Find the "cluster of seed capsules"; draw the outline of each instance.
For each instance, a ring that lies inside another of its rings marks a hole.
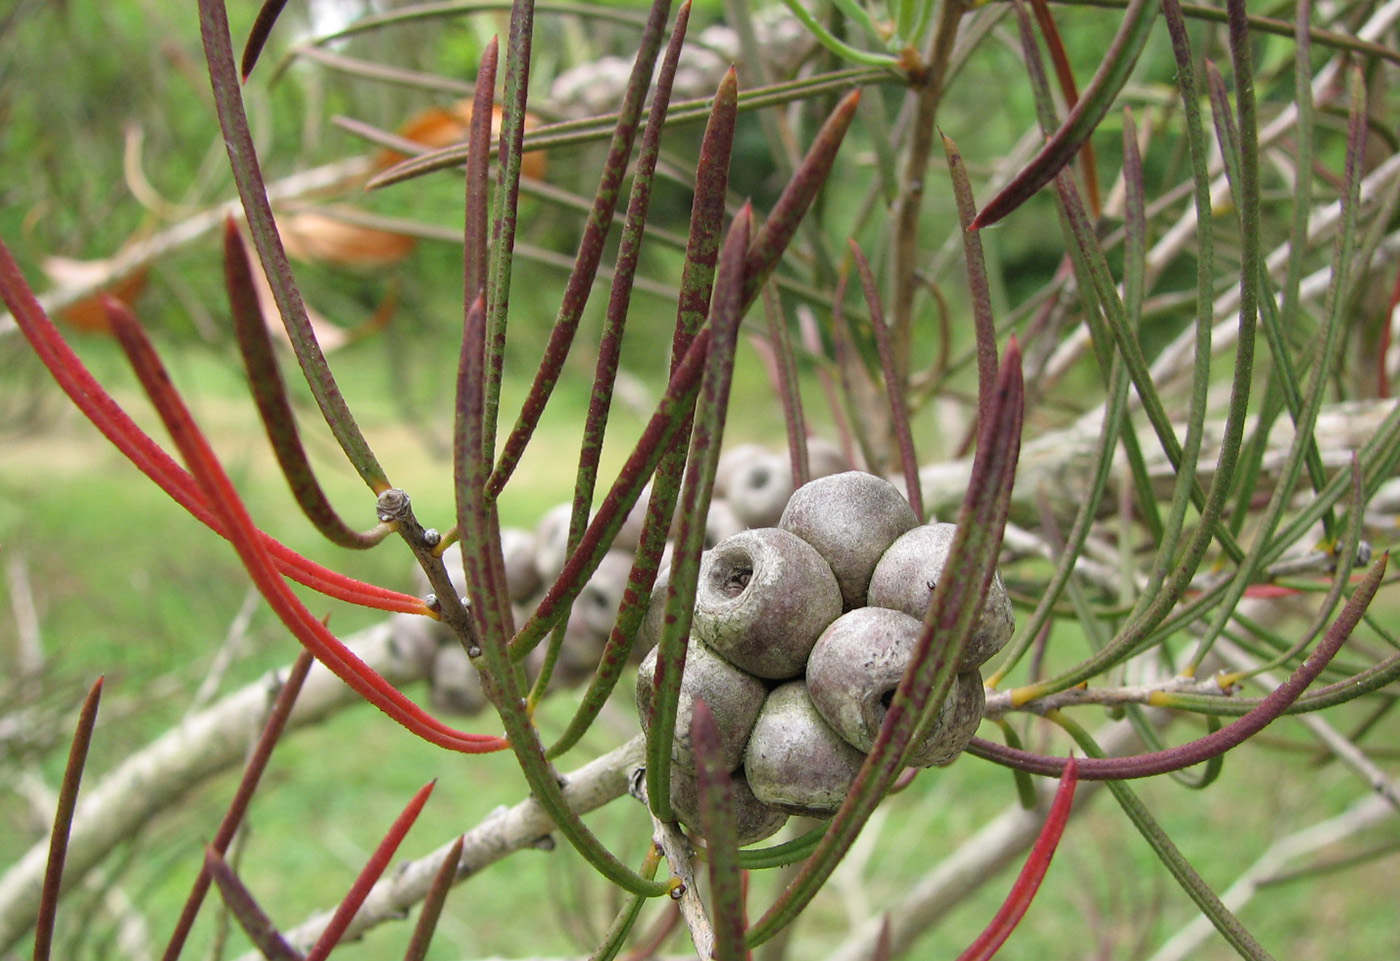
[[[646,497],[645,493],[572,607],[566,627],[566,635],[551,677],[551,687],[565,688],[585,683],[592,677],[617,615],[639,541]],[[714,496],[707,517],[706,548],[744,529],[775,525],[794,490],[788,456],[756,444],[743,444],[726,451],[720,461]],[[533,530],[507,527],[501,531],[506,578],[511,601],[516,607],[516,623],[520,625],[565,565],[571,505],[563,502],[546,512]],[[475,669],[458,640],[444,631],[432,658],[429,671],[432,703],[440,711],[474,715],[488,706]],[[808,452],[811,476],[825,476],[850,469],[849,461],[834,443],[813,437]],[[459,551],[449,550],[444,556],[455,584],[464,584]],[[544,655],[542,646],[533,654],[536,660]],[[640,657],[644,644],[634,647]]]
[[[809,444],[810,482],[794,492],[787,456],[753,444],[736,447],[721,457],[709,513],[673,748],[672,805],[684,823],[698,829],[695,760],[689,741],[691,709],[697,697],[707,701],[720,727],[727,764],[733,773],[741,841],[749,844],[775,833],[792,814],[827,817],[837,809],[873,743],[911,655],[955,532],[953,524],[922,524],[898,488],[880,477],[853,470],[835,445],[814,439]],[[981,721],[985,696],[979,668],[1005,645],[1013,630],[1011,604],[998,575],[994,580],[942,715],[920,732],[903,760],[912,767],[948,764],[961,752]],[[640,532],[641,510],[635,511],[572,608],[552,683],[564,687],[592,677],[622,599]],[[564,567],[570,506],[563,503],[546,513],[534,530],[502,530],[508,587],[520,622]],[[430,670],[432,700],[439,709],[475,714],[487,705],[474,667],[456,639],[443,636]],[[638,671],[636,698],[643,727],[649,727],[655,660],[666,590],[666,559],[634,651],[646,654]],[[450,551],[449,563],[461,564],[458,552]]]
[[[898,488],[878,476],[849,470],[813,480],[794,492],[774,525],[734,533],[702,555],[672,753],[672,805],[683,823],[698,829],[696,763],[689,735],[693,703],[703,698],[718,722],[725,764],[733,773],[740,842],[749,844],[775,833],[792,814],[827,818],[839,807],[874,742],[917,642],[956,530],[954,524],[922,524]],[[1014,626],[1009,596],[997,575],[959,666],[956,681],[938,717],[920,728],[902,761],[920,767],[948,764],[961,752],[979,725],[986,699],[979,668],[1008,642]],[[635,697],[644,729],[649,727],[656,663],[654,647],[640,666]],[[657,586],[640,641],[654,644],[660,632],[665,593]]]

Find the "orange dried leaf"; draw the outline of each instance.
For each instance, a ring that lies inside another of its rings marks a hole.
[[[461,101],[450,109],[434,106],[417,114],[398,130],[399,135],[409,140],[434,148],[444,147],[463,140],[471,115],[470,101]]]
[[[286,344],[289,340],[273,291],[259,260],[245,232],[245,228],[240,228],[238,237],[242,243],[252,271],[252,278],[260,310],[270,330],[279,341]],[[346,344],[350,338],[345,328],[333,323],[307,305],[308,320],[322,350],[328,353]]]
[[[103,294],[113,297],[130,308],[145,289],[149,270],[143,266],[102,286],[91,294],[62,309],[58,316],[68,326],[80,332],[110,334],[110,326],[101,304]],[[55,256],[44,259],[43,268],[56,285],[60,287],[101,283],[110,276],[112,263],[109,259],[91,260],[79,260]]]
[[[465,99],[456,102],[447,108],[430,107],[411,117],[397,132],[399,136],[432,149],[437,149],[465,142],[473,111],[472,100]],[[543,181],[546,171],[546,159],[543,150],[525,153],[522,159],[522,177]],[[378,169],[385,169],[408,158],[395,150],[383,150],[377,160]],[[492,106],[492,137],[499,135],[503,114],[501,106]],[[524,125],[527,132],[538,126],[538,118],[527,112]]]
[[[284,248],[291,257],[307,261],[359,268],[380,268],[399,262],[410,254],[416,246],[416,238],[406,234],[358,225],[333,216],[313,211],[305,211],[277,218]]]

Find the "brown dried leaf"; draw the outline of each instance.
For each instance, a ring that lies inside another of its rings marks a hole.
[[[411,117],[397,132],[403,138],[421,144],[431,150],[465,142],[473,111],[472,100],[465,99],[456,102],[449,107],[430,107]],[[546,171],[546,156],[541,150],[525,153],[522,159],[522,177],[543,181]],[[375,161],[379,170],[383,170],[408,158],[395,150],[383,150]],[[493,138],[499,135],[503,111],[499,105],[493,105],[491,130]],[[524,124],[526,132],[538,126],[539,120],[527,112]]]
[[[104,285],[90,295],[79,300],[59,312],[59,319],[73,329],[87,333],[110,334],[110,326],[100,300],[104,294],[113,297],[130,308],[146,287],[148,272],[144,266]],[[105,281],[112,274],[112,262],[108,259],[82,260],[53,256],[45,259],[42,264],[44,270],[57,287],[84,286]]]
[[[252,270],[252,279],[260,309],[275,337],[286,345],[289,341],[272,289],[257,255],[240,224],[239,237]],[[307,305],[308,319],[323,352],[328,353],[346,344],[351,339],[346,329],[332,322]]]
[[[382,268],[398,262],[408,256],[416,246],[416,238],[406,234],[359,225],[331,215],[314,211],[304,211],[279,217],[278,223],[283,243],[288,254],[295,259],[358,268]]]

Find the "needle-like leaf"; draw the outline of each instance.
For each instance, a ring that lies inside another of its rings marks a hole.
[[[489,159],[495,83],[499,56],[499,41],[494,36],[483,51],[478,71],[469,129],[465,177],[464,276],[464,304],[470,304],[480,297],[484,297],[489,266],[489,251],[487,230],[489,215],[488,197]]]
[[[670,5],[669,0],[654,0],[613,133],[603,172],[553,328],[545,345],[534,381],[513,427],[503,445],[488,489],[491,497],[498,495],[517,465],[545,409],[570,350],[602,256],[607,235],[616,210],[648,88],[660,49]],[[487,413],[489,425],[494,412],[488,396]],[[494,426],[488,426],[487,437],[494,437]]]
[[[897,367],[893,342],[884,315],[873,272],[865,255],[855,240],[851,238],[849,245],[868,307],[885,386],[889,412],[899,453],[901,470],[904,476],[907,499],[919,519],[925,519],[921,488],[918,475],[919,464],[914,446],[908,411]]]
[[[467,312],[458,378],[458,416],[454,439],[454,485],[458,491],[457,518],[468,591],[472,601],[471,615],[478,627],[480,648],[468,651],[485,663],[479,674],[485,692],[498,713],[521,768],[537,800],[574,847],[600,874],[631,893],[654,897],[666,892],[668,883],[654,881],[630,869],[591,832],[564,797],[558,773],[550,763],[524,697],[523,678],[506,645],[505,616],[491,601],[505,589],[498,539],[492,526],[495,504],[486,497],[486,461],[482,455],[485,312],[480,297]],[[605,519],[600,529],[597,517],[570,561],[575,566],[569,581],[569,563],[557,584],[582,586],[603,552],[595,549],[612,541],[622,516]],[[636,471],[617,482],[631,485],[630,499],[622,509],[631,509],[646,475]],[[650,439],[654,450],[664,449],[666,428],[675,424],[675,410],[668,419],[658,415],[658,434]],[[539,610],[549,601],[548,594],[533,616],[540,632],[536,639],[553,625]],[[581,556],[592,534],[595,553]],[[584,573],[579,570],[590,561],[594,566]],[[564,611],[573,597],[562,600]],[[528,622],[522,633],[532,628]]]
[[[501,738],[460,732],[433,718],[355,656],[299,601],[277,572],[256,534],[257,530],[228,477],[189,412],[136,318],[122,305],[108,299],[107,308],[113,329],[166,427],[214,509],[218,512],[245,569],[284,624],[318,659],[365,698],[410,731],[435,744],[468,754],[501,750],[507,745]]]
[[[510,633],[510,612],[502,602],[508,595],[502,549],[496,524],[494,503],[486,497],[484,490],[491,463],[484,444],[484,365],[486,361],[486,316],[484,298],[478,296],[466,309],[457,382],[456,421],[454,432],[454,483],[457,493],[458,531],[471,610],[468,616],[476,628],[466,650],[473,657],[479,656],[485,646],[502,650]],[[482,677],[489,694],[499,688],[501,697],[507,697],[508,681],[491,662],[491,673]]]
[[[94,728],[104,680],[100,676],[90,688],[81,707],[58,797],[54,823],[51,830],[49,851],[35,927],[33,961],[48,961],[51,952],[68,842],[82,777]]]
[[[1192,866],[1129,786],[1117,780],[1110,780],[1107,786],[1124,812],[1183,889],[1240,956],[1248,961],[1273,961],[1272,957],[1253,937]],[[1098,760],[1104,755],[1102,750],[1086,729],[1060,712],[1053,712],[1051,717],[1075,738],[1080,747],[1089,754],[1088,760]]]
[[[680,7],[656,80],[650,107],[633,172],[633,184],[624,219],[604,323],[597,350],[594,373],[579,452],[566,548],[571,552],[581,538],[592,507],[621,356],[634,283],[640,259],[665,120],[692,7],[687,0]],[[544,664],[530,696],[534,703],[544,694],[565,633],[557,628],[545,653]]]
[[[984,254],[979,234],[970,227],[977,213],[971,185],[961,153],[953,140],[944,134],[942,138],[951,183],[960,221],[975,336],[979,391],[979,411],[988,406],[998,364],[995,325],[992,309],[990,288]]]
[[[786,314],[775,284],[765,284],[762,295],[768,334],[767,344],[772,354],[772,378],[783,409],[788,443],[792,487],[799,488],[811,479],[807,446],[807,433],[795,359]]]
[[[404,956],[404,961],[424,961],[448,895],[456,878],[457,870],[465,839],[460,835],[449,849],[425,896],[413,934]]]
[[[303,650],[282,682],[259,739],[249,757],[235,794],[215,835],[208,848],[221,857],[226,853],[245,815],[275,746],[285,727],[293,706],[314,660],[309,651]],[[177,961],[212,880],[206,865],[202,866],[163,954],[164,961]]]
[[[235,68],[225,0],[199,0],[201,34],[219,120],[230,162],[251,235],[299,363],[327,423],[346,456],[368,486],[377,494],[392,486],[351,414],[319,345],[286,256],[271,209],[243,103],[239,78]]]
[[[1065,103],[1072,109],[1079,99],[1079,93],[1063,40],[1046,0],[1030,0],[1032,13],[1045,41],[1059,86]],[[1098,218],[1102,214],[1095,152],[1092,140],[1087,139],[1078,154],[1089,207],[1094,217]]]
[[[714,958],[718,961],[744,961],[746,954],[744,939],[746,920],[743,877],[739,859],[733,781],[721,761],[723,752],[718,727],[713,713],[702,699],[697,699],[694,706],[691,729],[696,759],[700,817],[705,839],[711,891],[711,917],[715,938]]]
[[[721,251],[709,319],[713,338],[706,359],[706,367],[691,437],[679,518],[658,653],[648,738],[647,795],[653,814],[662,821],[675,820],[670,803],[671,760],[682,677],[715,472],[724,433],[739,324],[743,314],[743,294],[748,279],[744,254],[750,249],[751,208],[746,204],[735,218]]]
[[[55,328],[22,275],[8,248],[0,241],[0,298],[9,306],[20,329],[43,364],[74,404],[120,452],[195,518],[226,539],[229,533],[193,478],[141,430],[92,375]],[[421,599],[357,581],[309,561],[259,530],[255,535],[272,557],[279,571],[326,596],[373,608],[405,613],[432,614]]]
[[[267,961],[304,961],[303,956],[287,942],[247,888],[218,852],[208,847],[205,856],[205,871],[215,882],[225,903],[256,948]]]
[[[751,112],[800,100],[811,100],[827,94],[843,94],[863,84],[897,82],[895,77],[885,72],[859,68],[832,71],[811,77],[745,89],[738,101],[739,112]],[[536,127],[526,135],[522,146],[525,151],[545,150],[591,143],[608,139],[619,116],[613,113],[584,118],[568,120]],[[423,153],[396,165],[370,179],[366,187],[373,189],[391,185],[433,172],[460,165],[466,160],[467,150],[462,144]],[[709,117],[713,103],[708,97],[676,102],[669,113],[668,126],[690,123],[703,123]]]
[[[380,543],[392,530],[384,523],[364,532],[357,531],[344,522],[329,501],[317,479],[301,442],[295,415],[290,404],[254,286],[253,274],[237,224],[230,216],[225,223],[224,248],[224,274],[236,336],[249,384],[266,433],[282,471],[302,511],[322,535],[336,545],[351,549],[367,549]]]
[[[887,53],[877,53],[861,49],[845,42],[835,35],[798,0],[782,0],[793,14],[819,41],[822,45],[839,57],[853,62],[895,70],[899,67],[899,59]]]
[[[1082,780],[1118,780],[1152,776],[1193,766],[1232,749],[1257,733],[1284,713],[1331,661],[1351,634],[1381,584],[1388,562],[1387,553],[1377,560],[1314,652],[1292,673],[1288,679],[1247,714],[1217,731],[1177,747],[1135,756],[1110,759],[1088,758],[1080,762],[1079,775]],[[974,755],[1035,773],[1050,775],[1063,768],[1066,759],[1013,749],[975,737],[967,749]]]
[[[486,302],[491,265],[491,248],[487,239],[489,155],[493,102],[499,55],[497,39],[493,37],[483,54],[479,68],[469,133],[465,183],[464,255],[463,293],[464,317],[456,406],[457,424],[454,434],[454,467],[457,477],[456,497],[459,503],[470,502],[481,527],[470,543],[462,545],[464,556],[470,554],[476,566],[477,630],[467,632],[468,652],[481,642],[481,632],[492,631],[492,643],[503,643],[514,627],[505,575],[498,517],[491,503],[480,497],[494,458],[494,427],[488,421]],[[448,611],[462,617],[470,624],[463,611]]]
[[[740,852],[740,865],[748,870],[755,870],[786,866],[802,860],[812,853],[824,832],[824,827],[817,827],[800,837],[763,848],[749,848]]]
[[[240,74],[245,83],[252,72],[271,33],[276,22],[286,5],[287,0],[264,0],[254,21],[245,44],[240,64]]]
[[[989,925],[960,957],[958,961],[990,961],[1024,917],[1045,876],[1069,818],[1078,778],[1077,762],[1072,756],[1065,764],[1060,783],[1043,827],[1022,869],[1005,901]]]
[[[998,222],[1054,179],[1086,142],[1113,104],[1129,77],[1151,33],[1159,8],[1154,0],[1131,0],[1118,31],[1102,56],[1100,68],[1066,118],[1062,126],[1020,173],[991,199],[972,222],[971,229],[977,230]]]
[[[626,901],[596,948],[587,961],[613,961],[632,932],[643,906],[647,899],[641,895],[634,895]],[[653,844],[649,849],[640,871],[641,875],[648,879],[653,878],[661,860],[661,851]],[[631,959],[638,959],[652,956],[653,952],[638,946],[627,957]],[[672,901],[670,905],[674,911],[676,902]]]
[[[323,961],[338,943],[370,890],[385,870],[406,834],[410,830],[435,786],[436,780],[421,787],[393,823],[340,903],[320,936],[306,955],[306,961]]]
[[[745,307],[753,302],[793,237],[812,202],[830,174],[838,150],[857,112],[860,96],[858,88],[843,97],[821,127],[808,151],[752,241],[745,263],[745,283],[742,302]]]
[[[656,467],[639,545],[616,622],[603,651],[598,668],[567,730],[550,750],[550,757],[558,756],[578,742],[602,708],[622,672],[647,609],[671,528],[682,480],[691,416],[688,409],[679,418],[676,432]],[[706,319],[725,215],[724,205],[736,120],[737,74],[732,68],[722,77],[698,155],[696,180],[672,344],[671,371],[673,377],[687,357]],[[616,488],[603,500],[606,511]]]
[[[488,457],[494,457],[503,373],[518,219],[518,208],[523,152],[523,142],[534,34],[535,0],[515,0],[511,7],[507,38],[499,143],[499,159],[492,228],[492,240],[485,291],[486,329],[483,371],[483,450]]]
[[[990,961],[1020,923],[1042,883],[1070,818],[1070,811],[1074,803],[1074,790],[1079,781],[1078,762],[1072,757],[1064,764],[1064,772],[1044,823],[1014,885],[989,925],[958,957],[958,961]]]

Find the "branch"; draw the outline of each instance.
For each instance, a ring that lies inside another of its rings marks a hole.
[[[195,214],[148,238],[131,244],[101,262],[103,268],[81,282],[59,287],[38,296],[39,303],[50,316],[114,284],[135,272],[162,259],[173,252],[214,235],[229,216],[242,220],[242,208],[235,198]],[[349,188],[358,185],[372,169],[371,157],[359,157],[327,164],[288,176],[267,186],[269,199],[274,203],[317,194],[331,188]],[[0,315],[0,339],[16,330],[14,319],[8,312]]]
[[[457,871],[457,881],[465,880],[512,853],[537,845],[556,829],[546,811],[531,797],[509,808],[499,808],[462,837],[462,852]],[[407,912],[424,898],[455,839],[423,857],[402,864],[374,886],[341,940],[352,941],[383,922],[403,920]],[[627,793],[629,773],[642,764],[645,751],[644,736],[640,735],[564,776],[563,797],[581,815],[608,803]],[[300,950],[313,944],[331,917],[330,910],[318,914],[283,934],[287,941]],[[239,961],[257,961],[257,954],[248,954]]]
[[[650,811],[644,767],[633,767],[629,772],[629,793],[648,809],[651,820],[654,845],[663,853],[671,874],[681,882],[671,894],[690,933],[698,961],[708,961],[714,954],[715,934],[700,896],[694,868],[694,850],[688,837],[677,823],[663,821]]]
[[[154,817],[179,803],[190,790],[214,775],[242,764],[286,672],[273,672],[220,700],[214,706],[191,716],[130,757],[87,791],[74,817],[66,860],[65,887],[72,885]],[[422,618],[401,614],[359,633],[347,643],[357,656],[393,684],[402,685],[426,677],[436,643],[436,624]],[[4,955],[34,925],[47,851],[47,841],[35,845],[0,878],[0,955]],[[358,702],[362,699],[319,663],[309,674],[288,725],[298,728],[321,720]]]
[[[1074,510],[1091,476],[1093,451],[1102,425],[1102,411],[1091,411],[1066,428],[1044,434],[1023,444],[1013,496],[1013,517],[1038,518],[1035,497],[1043,490],[1060,511]],[[1333,469],[1347,469],[1353,452],[1370,440],[1394,408],[1394,400],[1361,400],[1330,404],[1320,412],[1315,430],[1324,466]],[[960,502],[971,478],[971,457],[928,465],[919,470],[925,508],[934,516],[949,516]],[[1272,441],[1261,465],[1260,492],[1268,489],[1287,455],[1293,424],[1284,421],[1277,428],[1278,444]],[[1175,474],[1161,449],[1144,450],[1148,472],[1164,499],[1170,498]],[[1212,472],[1205,465],[1213,460],[1223,429],[1223,421],[1206,425],[1200,474],[1202,483],[1208,483]],[[1119,476],[1114,474],[1103,500],[1106,505],[1116,504]]]
[[[1215,678],[1198,679],[1175,675],[1155,682],[1119,687],[1075,688],[1037,699],[1024,705],[1016,704],[1011,691],[988,692],[983,717],[991,720],[1017,710],[1032,710],[1039,715],[1055,709],[1088,705],[1111,707],[1129,704],[1156,705],[1156,697],[1164,693],[1184,693],[1213,696],[1227,696],[1231,691],[1224,690]]]
[[[700,896],[695,874],[690,841],[676,822],[662,822],[652,813],[653,840],[663,852],[673,875],[681,879],[682,884],[672,895],[678,902],[681,915],[690,933],[699,961],[707,961],[715,955],[715,933]],[[646,787],[641,780],[641,788],[637,793],[644,796]]]

